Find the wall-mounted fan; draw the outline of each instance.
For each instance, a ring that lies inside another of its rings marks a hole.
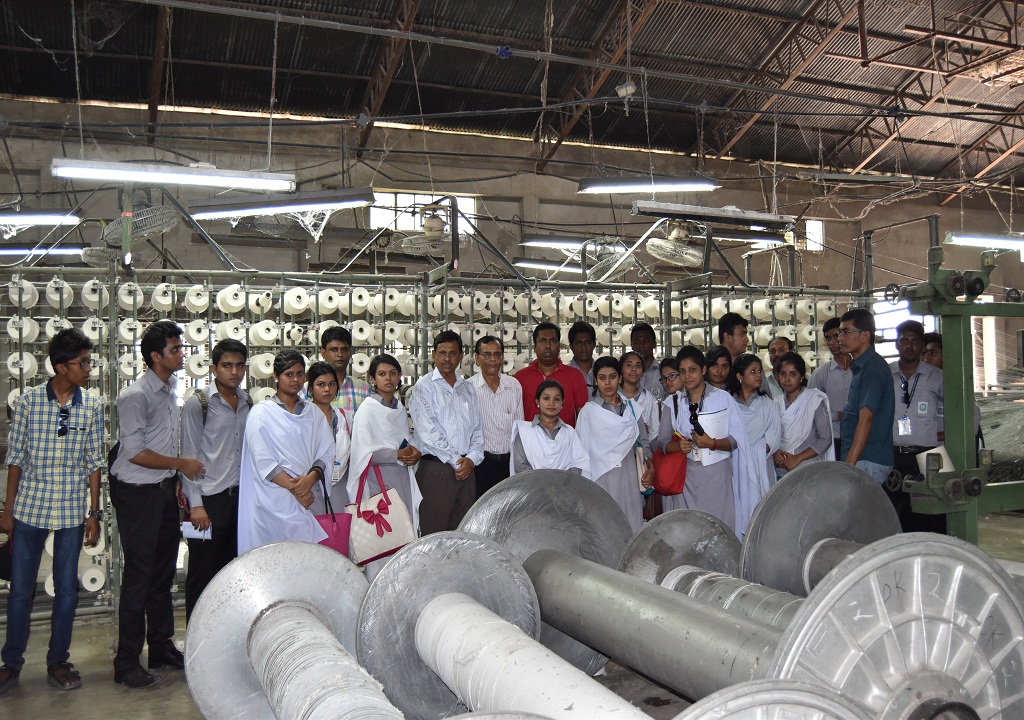
[[[691,244],[691,238],[689,227],[684,223],[667,223],[664,227],[663,237],[652,237],[647,240],[646,251],[657,260],[681,267],[698,267],[702,265],[704,258],[704,245]]]
[[[417,255],[432,256],[445,255],[450,253],[452,242],[451,233],[447,231],[448,224],[443,215],[449,211],[439,205],[427,205],[419,210],[422,233],[407,234],[399,240],[398,247],[402,252]],[[459,248],[466,248],[472,236],[465,233],[459,233]]]

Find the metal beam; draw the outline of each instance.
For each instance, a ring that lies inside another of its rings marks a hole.
[[[611,73],[610,65],[617,65],[659,4],[661,0],[639,0],[638,6],[634,8],[634,0],[622,0],[607,21],[598,39],[587,55],[587,60],[595,63],[594,67],[582,66],[577,69],[561,99],[562,103],[578,100],[588,100],[595,97]],[[542,171],[583,115],[587,108],[587,104],[579,104],[571,114],[559,113],[547,121],[541,131],[541,140],[546,146],[542,159],[536,165],[537,172]]]
[[[364,94],[360,104],[360,114],[368,118],[368,123],[362,129],[355,149],[357,157],[361,156],[361,150],[365,148],[373,128],[374,119],[379,115],[388,89],[393,79],[408,41],[406,37],[380,37],[375,62]],[[413,24],[422,0],[396,0],[390,27],[403,32],[408,32]]]
[[[817,0],[799,22],[789,27],[771,54],[759,67],[758,74],[774,72],[786,78],[779,86],[779,90],[787,90],[810,65],[820,56],[831,41],[839,34],[842,27],[858,15],[858,3],[854,0]],[[734,147],[758,121],[762,114],[771,108],[780,96],[772,94],[760,104],[759,108],[716,154],[716,159],[720,159]],[[841,16],[841,20],[826,30],[817,21],[818,15],[829,16]],[[733,107],[746,93],[736,92],[726,103],[726,107]]]
[[[148,124],[146,141],[148,145],[154,145],[162,85],[164,61],[170,33],[171,23],[171,7],[158,7],[157,12],[157,24],[154,37],[154,46],[152,58],[148,107]]]
[[[1008,158],[1014,156],[1024,145],[1024,128],[1007,126],[1007,123],[994,126],[977,140],[966,150],[959,154],[958,159],[946,165],[940,172],[940,175],[951,169],[958,161],[967,166],[964,171],[972,174],[972,179],[981,180]],[[1003,123],[1019,120],[1019,113],[1024,112],[1024,103],[1020,103],[1012,113],[1002,117]],[[945,206],[968,188],[969,184],[963,184],[953,193],[940,202],[940,206]],[[973,162],[979,152],[986,163],[979,168]]]

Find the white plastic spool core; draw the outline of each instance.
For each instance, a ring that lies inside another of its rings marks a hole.
[[[142,308],[144,303],[144,293],[137,283],[133,282],[128,282],[123,284],[118,288],[117,297],[118,305],[123,309],[130,312]]]
[[[70,285],[65,281],[58,278],[53,278],[47,285],[45,295],[48,304],[55,309],[66,308],[72,304],[74,299],[74,292]]]
[[[35,320],[29,317],[25,317],[19,318],[15,316],[10,318],[7,322],[6,326],[7,334],[16,342],[30,343],[35,342],[39,335],[40,330],[39,323]]]
[[[169,283],[161,283],[155,287],[150,299],[150,302],[153,308],[160,312],[169,312],[173,307],[176,301],[176,296],[175,287]]]
[[[198,284],[189,288],[185,295],[184,304],[189,311],[195,313],[201,313],[206,311],[209,307],[209,294],[203,286]]]
[[[103,588],[106,580],[106,576],[102,567],[97,565],[87,565],[80,570],[79,579],[81,587],[85,592],[93,593],[97,592]]]

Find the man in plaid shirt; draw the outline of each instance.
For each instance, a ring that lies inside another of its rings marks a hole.
[[[98,398],[82,391],[90,377],[92,342],[77,329],[60,331],[50,342],[48,352],[55,376],[46,383],[28,390],[19,400],[12,419],[7,457],[8,473],[6,504],[0,519],[0,530],[13,535],[12,577],[7,607],[7,629],[0,670],[0,693],[15,683],[22,669],[29,633],[31,607],[44,543],[50,531],[54,531],[53,568],[55,595],[51,619],[51,637],[46,660],[49,684],[64,691],[80,687],[80,675],[68,661],[74,615],[78,598],[78,560],[83,543],[94,546],[99,537],[102,512],[99,508],[100,470],[103,463],[103,410]],[[90,510],[85,518],[87,490]]]

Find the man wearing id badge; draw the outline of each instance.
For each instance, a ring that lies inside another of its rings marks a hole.
[[[944,443],[943,411],[943,370],[922,361],[925,334],[923,324],[914,320],[908,320],[897,326],[897,340],[898,360],[891,363],[895,398],[895,415],[893,431],[894,455],[894,466],[903,477],[919,475],[917,455]],[[920,531],[945,532],[945,515],[924,515],[911,512],[909,495],[900,489],[892,490],[887,487],[887,492],[897,511],[904,531]]]

